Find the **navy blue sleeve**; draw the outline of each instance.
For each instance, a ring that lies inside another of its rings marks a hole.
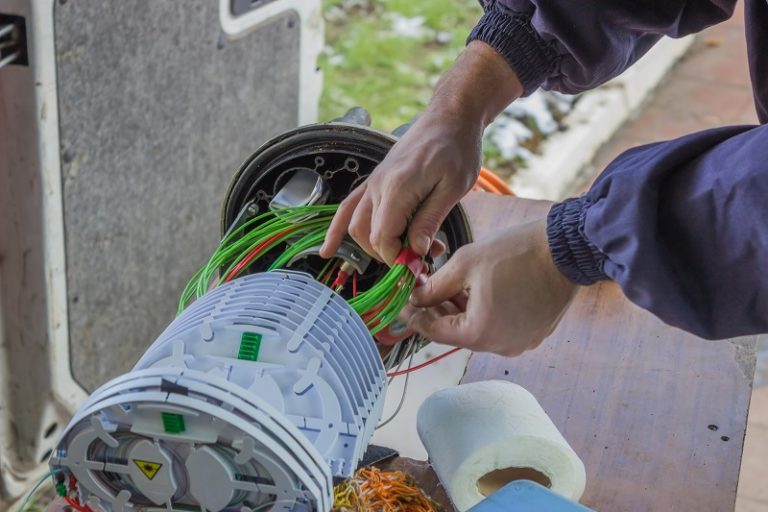
[[[616,281],[630,300],[653,313],[667,323],[706,338],[714,339],[768,332],[768,125],[719,128],[693,134],[674,140],[634,148],[622,154],[609,165],[586,194],[557,204],[551,209],[548,219],[548,234],[551,253],[560,270],[576,283],[590,284],[604,278]]]
[[[523,85],[525,96],[541,87],[567,93],[576,93],[593,88],[618,75],[642,56],[663,36],[682,37],[728,19],[733,13],[736,0],[637,0],[633,1],[617,0],[485,0],[484,5],[485,13],[470,35],[468,41],[478,40],[487,43],[506,59]]]

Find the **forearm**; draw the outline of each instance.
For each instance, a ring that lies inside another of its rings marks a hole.
[[[630,300],[654,313],[666,322],[707,338],[722,338],[768,331],[768,222],[768,173],[765,168],[768,157],[768,126],[752,127],[739,126],[705,131],[671,141],[635,148],[621,155],[609,165],[587,194],[555,205],[549,214],[548,233],[552,255],[560,270],[574,282],[588,284],[607,278],[616,281]]]
[[[438,83],[427,111],[445,116],[454,117],[462,122],[471,123],[485,127],[505,108],[524,93],[517,76],[504,59],[493,48],[482,42],[476,41],[469,44],[458,58],[452,68],[444,74]]]
[[[638,0],[631,2],[617,2],[613,0],[592,0],[588,2],[575,2],[571,0],[485,0],[485,14],[469,36],[469,41],[482,41],[493,47],[517,73],[526,95],[541,87],[568,93],[575,93],[593,88],[616,76],[634,63],[663,36],[682,37],[729,18],[733,11],[736,0],[701,0],[693,3],[683,0]]]

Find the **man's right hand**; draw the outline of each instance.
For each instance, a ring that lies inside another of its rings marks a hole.
[[[331,258],[347,231],[363,250],[392,266],[401,248],[401,235],[407,231],[410,247],[422,256],[427,253],[441,224],[452,208],[471,188],[476,181],[480,166],[482,126],[439,111],[430,111],[420,117],[363,184],[342,202],[330,227],[321,255]]]
[[[402,247],[401,238],[406,231],[411,249],[425,257],[441,224],[452,208],[470,189],[476,180],[480,167],[482,132],[495,116],[524,91],[517,77],[504,59],[485,43],[474,41],[466,48],[452,69],[441,78],[427,112],[414,124],[363,184],[350,194],[337,211],[320,254],[326,258],[332,257],[347,232],[366,252],[392,266]]]

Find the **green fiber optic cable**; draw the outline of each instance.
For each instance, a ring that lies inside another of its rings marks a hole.
[[[269,268],[269,270],[273,270],[281,268],[291,260],[291,259],[302,251],[316,245],[321,242],[326,238],[326,230],[316,231],[311,232],[296,242],[277,259]]]
[[[197,270],[185,287],[180,298],[178,313],[182,311],[191,300],[201,297],[213,286],[218,286],[222,282],[217,280],[229,275],[255,249],[262,246],[256,259],[289,239],[294,240],[282,254],[270,265],[269,270],[282,268],[303,251],[323,242],[338,205],[316,205],[312,206],[293,207],[263,213],[248,220],[230,232],[220,243],[206,264]],[[405,265],[397,264],[369,289],[348,300],[351,307],[361,315],[386,302],[385,306],[366,322],[373,334],[383,329],[394,320],[407,303],[409,296],[415,285],[415,278]],[[330,259],[324,266],[317,278],[322,278],[334,260]]]
[[[323,275],[325,275],[328,270],[333,262],[335,258],[329,258],[316,277],[318,281],[319,280],[321,279]]]
[[[196,272],[182,293],[178,309],[179,313],[194,296],[199,297],[205,294],[215,280],[216,274],[220,273],[222,268],[228,267],[227,273],[254,248],[266,240],[281,232],[291,229],[291,236],[299,235],[308,229],[323,227],[323,232],[327,229],[337,208],[335,205],[323,205],[319,206],[299,207],[286,208],[278,212],[270,211],[253,217],[227,235],[221,242],[207,263]],[[291,222],[298,218],[310,216],[306,221],[299,223]],[[255,227],[238,238],[242,231],[258,223]],[[276,241],[263,251],[265,252],[280,242]]]

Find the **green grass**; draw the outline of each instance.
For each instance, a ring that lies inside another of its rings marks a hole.
[[[466,37],[482,13],[477,0],[324,0],[326,15],[326,43],[331,50],[324,52],[320,62],[324,75],[324,86],[320,107],[320,120],[327,121],[344,113],[348,108],[359,105],[371,112],[374,127],[389,131],[410,120],[425,109],[437,79],[448,68],[464,46]],[[424,18],[423,33],[418,37],[406,37],[392,32],[392,20],[396,16],[410,18],[420,16]],[[438,41],[437,34],[441,35],[442,42]]]

